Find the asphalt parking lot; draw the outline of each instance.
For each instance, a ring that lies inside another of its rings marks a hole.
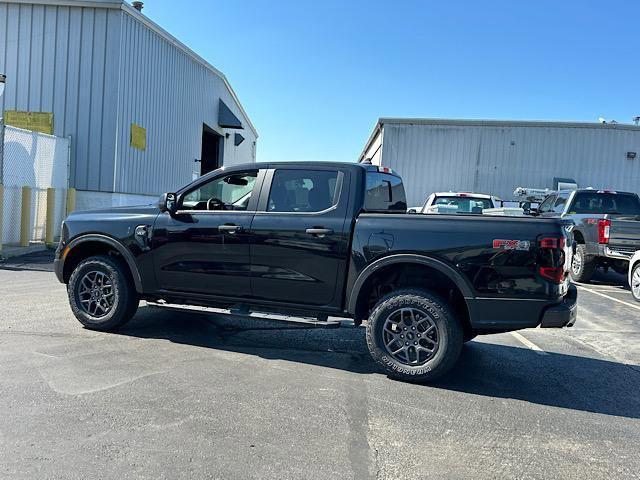
[[[579,317],[575,328],[559,330],[530,329],[513,334],[485,336],[466,345],[460,362],[446,379],[429,387],[388,380],[369,360],[362,330],[346,322],[338,329],[309,328],[270,322],[248,322],[228,317],[142,307],[132,322],[116,335],[84,330],[68,309],[65,289],[51,273],[49,254],[0,264],[0,478],[30,478],[172,478],[268,479],[335,478],[508,478],[619,479],[640,477],[640,304],[634,302],[620,275],[599,275],[591,285],[579,286]]]

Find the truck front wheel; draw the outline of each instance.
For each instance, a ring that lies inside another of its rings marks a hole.
[[[75,316],[86,328],[105,331],[119,328],[132,318],[138,307],[139,299],[126,268],[125,264],[119,259],[104,255],[100,255],[87,258],[78,264],[72,273],[67,287],[70,306]]]
[[[588,256],[586,252],[586,246],[583,244],[577,244],[576,249],[572,258],[571,269],[571,277],[573,281],[586,283],[590,281],[596,269],[596,264],[595,260],[592,256]]]
[[[371,355],[390,377],[405,381],[422,382],[434,380],[447,372],[456,363],[461,351],[463,340],[463,328],[448,305],[436,295],[421,290],[407,289],[393,292],[381,299],[377,304],[369,318],[366,329],[367,344]]]

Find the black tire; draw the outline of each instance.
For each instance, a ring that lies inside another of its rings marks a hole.
[[[88,257],[77,265],[72,273],[67,287],[70,306],[72,311],[76,317],[86,328],[103,331],[112,331],[124,325],[135,315],[139,304],[139,298],[129,274],[128,267],[119,259],[104,255]]]
[[[385,371],[389,377],[410,382],[427,382],[439,378],[454,366],[461,352],[463,340],[463,328],[451,309],[443,300],[431,293],[414,289],[406,289],[390,293],[379,301],[371,314],[366,327],[366,339],[371,356]],[[433,353],[429,354],[420,349],[420,354],[415,347],[405,345],[415,341],[420,336],[418,347],[432,347]],[[410,313],[406,320],[394,321],[406,317],[406,312],[402,313],[401,309],[412,309],[419,315],[412,317]],[[393,351],[399,346],[405,349],[404,360],[399,358],[402,354],[394,355]],[[384,341],[390,337],[399,338],[391,343]],[[394,322],[403,327],[392,327]],[[411,331],[412,324],[418,328]],[[408,335],[401,340],[403,334]],[[425,331],[428,325],[430,331]],[[418,318],[417,322],[411,318]],[[424,336],[418,335],[420,331]],[[405,340],[410,340],[402,345]]]
[[[583,244],[577,244],[572,260],[570,271],[572,280],[576,282],[588,283],[594,275],[596,268],[596,262],[594,256],[587,255],[586,250],[586,246]]]
[[[640,262],[637,262],[634,266],[632,271],[631,278],[631,285],[630,285],[633,298],[640,303]]]

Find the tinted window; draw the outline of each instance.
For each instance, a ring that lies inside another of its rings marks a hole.
[[[556,200],[553,208],[553,212],[556,213],[562,213],[564,210],[568,197],[569,196],[563,194],[558,196]]]
[[[557,196],[553,195],[548,197],[542,202],[542,203],[539,208],[539,213],[545,213],[551,211],[553,205]]]
[[[216,178],[202,185],[185,195],[182,202],[182,209],[191,210],[246,210],[250,199],[257,176],[257,171],[249,172],[236,173]]]
[[[375,212],[401,211],[405,213],[407,208],[404,188],[401,179],[393,175],[375,172],[367,172],[366,177],[366,186],[364,207],[366,211]]]
[[[579,214],[588,213],[640,215],[640,202],[637,196],[629,194],[611,193],[601,193],[595,192],[580,192],[576,194],[574,202],[570,212]]]
[[[459,197],[455,196],[449,197],[442,196],[435,199],[434,205],[442,205],[453,206],[457,208],[456,213],[474,213],[481,214],[483,209],[493,208],[492,201],[488,199],[469,197]]]
[[[328,209],[337,203],[336,188],[340,173],[336,171],[327,171],[293,170],[280,169],[275,171],[268,202],[267,210],[273,212],[317,212]]]

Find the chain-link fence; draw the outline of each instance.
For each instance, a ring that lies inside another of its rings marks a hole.
[[[66,214],[66,200],[68,185],[69,139],[24,130],[5,125],[2,164],[2,175],[0,183],[4,187],[2,225],[2,244],[18,244],[25,239],[29,242],[45,240],[47,216],[48,198],[53,203],[53,237],[58,238],[60,234],[60,224]],[[48,193],[51,188],[55,189]]]

